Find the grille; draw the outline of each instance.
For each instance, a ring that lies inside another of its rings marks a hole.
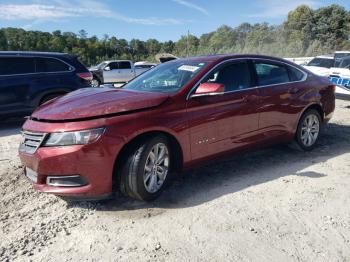
[[[22,135],[24,139],[20,146],[20,151],[22,151],[33,155],[40,146],[45,138],[47,134],[45,133],[40,133],[34,132],[24,131],[23,130]]]

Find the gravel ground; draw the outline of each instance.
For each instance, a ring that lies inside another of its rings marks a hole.
[[[0,261],[229,261],[350,261],[350,102],[338,101],[335,115],[314,151],[305,153],[286,146],[278,146],[238,155],[191,171],[187,171],[168,188],[159,199],[151,203],[145,203],[121,197],[101,203],[67,203],[56,197],[35,192],[22,174],[22,169],[17,156],[17,147],[20,140],[18,121],[0,124]]]

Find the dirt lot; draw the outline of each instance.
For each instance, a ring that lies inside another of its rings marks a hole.
[[[16,156],[17,147],[20,140],[18,133],[20,124],[16,122],[4,123],[0,128],[0,261],[173,261],[350,261],[350,102],[337,101],[337,108],[333,119],[326,130],[318,146],[313,152],[305,153],[286,146],[279,146],[240,155],[218,163],[213,163],[193,171],[188,171],[162,194],[160,199],[152,203],[144,203],[121,197],[104,203],[88,203],[68,204],[56,197],[35,192],[21,172],[21,166]]]

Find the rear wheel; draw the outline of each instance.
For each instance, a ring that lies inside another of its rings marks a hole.
[[[93,78],[91,82],[91,86],[94,87],[99,87],[101,83],[100,82],[97,78]]]
[[[311,109],[304,113],[304,114],[300,120],[297,131],[296,136],[296,141],[301,149],[302,149],[306,151],[312,150],[315,146],[316,145],[320,135],[321,127],[321,117],[317,110]]]
[[[133,149],[129,154],[120,174],[120,188],[121,192],[131,197],[146,201],[152,200],[158,197],[163,190],[169,180],[169,175],[171,156],[169,144],[167,138],[161,135],[152,138],[147,141],[142,142]]]

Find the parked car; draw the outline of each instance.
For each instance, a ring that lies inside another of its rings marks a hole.
[[[334,67],[335,60],[333,55],[324,55],[322,56],[318,56],[314,58],[304,66],[305,68],[318,75],[323,76],[329,76],[329,69],[332,67]]]
[[[74,56],[66,54],[60,53],[26,52],[0,52],[0,118],[28,115],[31,114],[36,107],[56,97],[80,88],[89,87],[92,76],[85,66]]]
[[[151,200],[157,198],[175,172],[188,168],[215,158],[221,158],[224,154],[241,151],[253,147],[295,141],[302,150],[312,150],[318,141],[323,124],[328,122],[332,116],[335,106],[334,87],[327,78],[317,76],[304,68],[285,60],[272,57],[255,55],[218,55],[212,56],[179,59],[162,64],[132,80],[121,89],[94,88],[76,91],[46,103],[36,110],[23,126],[24,142],[20,145],[19,154],[25,169],[25,174],[33,183],[35,189],[44,192],[72,198],[98,199],[110,196],[117,189],[131,197],[143,200]]]
[[[329,74],[331,82],[333,82],[336,86],[337,84],[336,93],[336,98],[344,100],[350,100],[350,53],[349,55],[342,58],[338,62],[336,67],[332,67]]]
[[[115,60],[113,61],[105,61],[101,63],[94,67],[90,68],[90,71],[93,75],[92,86],[97,87],[103,84],[120,83],[125,83],[129,81],[139,75],[150,69],[152,67],[135,67],[132,61],[126,60]]]

